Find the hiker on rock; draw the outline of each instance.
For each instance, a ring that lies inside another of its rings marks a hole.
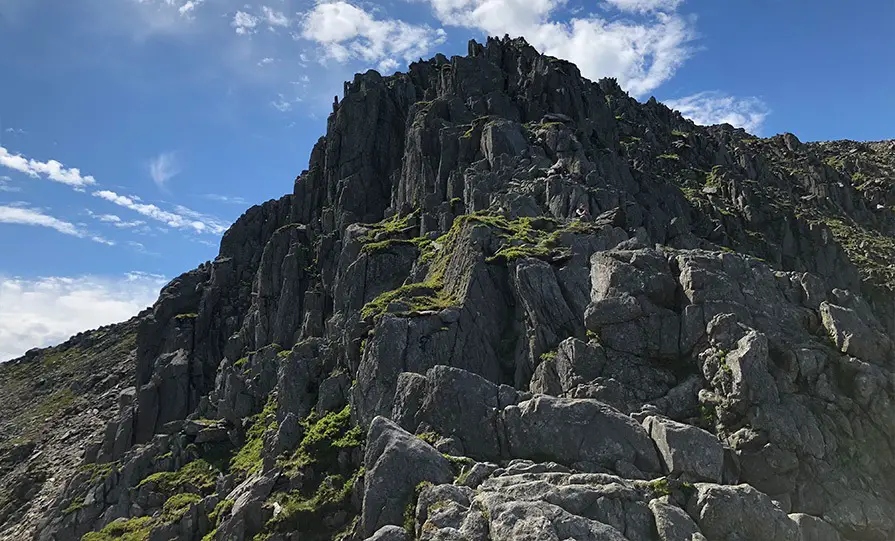
[[[578,219],[584,221],[590,221],[591,217],[588,207],[583,203],[579,205],[577,211],[576,209],[576,214]]]

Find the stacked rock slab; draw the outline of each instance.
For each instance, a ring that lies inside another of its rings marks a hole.
[[[468,56],[421,61],[390,77],[367,71],[348,83],[291,194],[249,209],[223,236],[219,257],[169,282],[153,307],[116,331],[130,330],[133,373],[103,401],[116,406],[98,417],[76,461],[46,462],[50,475],[32,475],[23,446],[0,447],[0,473],[17,491],[1,505],[0,535],[7,539],[92,540],[116,538],[202,540],[617,540],[621,541],[882,540],[895,538],[895,378],[893,372],[895,217],[895,143],[801,143],[791,133],[762,140],[728,125],[699,127],[656,101],[634,101],[611,79],[589,82],[568,62],[540,54],[522,40],[505,38],[470,43]],[[92,397],[86,387],[46,425],[76,418]],[[32,353],[10,366],[42,366],[47,353]],[[40,489],[41,506],[22,503]]]

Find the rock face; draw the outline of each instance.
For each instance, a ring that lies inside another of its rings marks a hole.
[[[386,525],[397,525],[403,522],[404,510],[408,503],[412,504],[416,487],[425,482],[440,484],[449,482],[454,478],[449,461],[431,446],[382,417],[377,417],[372,421],[368,434],[365,461],[366,470],[363,509],[361,524],[364,531],[370,536]]]
[[[53,349],[34,350],[0,369],[0,538],[14,540],[184,539],[189,541],[384,540],[883,540],[895,538],[895,346],[895,239],[895,143],[801,143],[791,133],[762,140],[727,125],[699,127],[654,100],[639,104],[612,80],[586,81],[573,64],[539,54],[520,38],[471,42],[467,57],[436,57],[387,78],[370,71],[349,81],[291,194],[249,209],[224,235],[218,258],[170,281],[154,305],[128,322],[85,333]]]
[[[686,424],[656,417],[649,417],[644,420],[644,426],[655,443],[665,470],[670,474],[685,480],[705,480],[719,483],[722,479],[724,452],[717,438],[709,432]]]

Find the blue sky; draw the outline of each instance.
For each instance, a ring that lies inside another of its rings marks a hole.
[[[653,94],[700,123],[730,122],[765,136],[790,130],[804,140],[847,138],[869,140],[894,138],[895,1],[869,0],[857,5],[834,1],[758,0],[395,0],[381,4],[361,1],[217,0],[0,0],[0,225],[0,361],[32,347],[57,342],[75,332],[125,318],[151,302],[164,281],[215,256],[221,232],[249,206],[284,194],[306,164],[310,147],[323,132],[331,101],[354,72],[372,68],[388,74],[432,53],[465,54],[467,39],[496,35],[523,35],[540,50],[576,62],[587,77],[615,76],[630,93],[643,101]]]

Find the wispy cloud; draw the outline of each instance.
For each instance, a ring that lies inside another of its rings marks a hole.
[[[20,192],[21,188],[17,186],[10,184],[11,178],[5,175],[0,177],[0,192]]]
[[[273,9],[267,6],[262,6],[262,13],[265,20],[271,27],[288,27],[291,23],[290,19],[282,12]]]
[[[220,234],[226,230],[226,225],[217,218],[193,211],[185,207],[177,205],[175,212],[167,211],[153,204],[141,203],[139,197],[121,195],[109,190],[101,190],[93,193],[93,195],[117,205],[131,210],[173,228],[192,230],[198,233],[205,233]]]
[[[144,244],[136,241],[127,241],[127,245],[139,254],[157,257],[161,256],[161,254],[157,252],[151,251],[146,248]]]
[[[642,13],[659,11],[672,12],[676,10],[683,2],[683,0],[604,0],[604,3],[621,11]]]
[[[181,172],[178,166],[175,153],[171,152],[163,152],[151,160],[149,164],[149,172],[153,181],[159,188],[166,189],[166,182]]]
[[[292,110],[295,104],[299,103],[302,101],[299,97],[295,97],[290,99],[282,94],[278,94],[277,99],[271,101],[270,103],[272,107],[283,113],[288,112]]]
[[[140,220],[127,221],[116,215],[112,214],[97,214],[89,210],[86,210],[88,215],[101,222],[110,224],[118,228],[125,229],[129,229],[139,227],[145,225],[145,222]]]
[[[153,274],[134,272],[124,276],[104,277],[96,276],[24,278],[0,275],[0,362],[21,356],[30,348],[49,346],[63,341],[73,334],[108,324],[126,320],[154,302],[160,289],[168,281],[165,277]]]
[[[50,228],[60,233],[80,238],[86,238],[103,244],[114,245],[114,243],[99,236],[90,234],[70,222],[46,214],[41,210],[22,205],[10,206],[0,206],[0,223],[42,227]]]
[[[698,124],[709,125],[726,123],[742,128],[751,133],[759,134],[765,119],[771,112],[767,105],[760,99],[756,97],[737,98],[717,91],[708,91],[677,99],[663,101],[670,108],[680,111],[683,116]]]
[[[82,175],[78,168],[65,168],[62,163],[53,159],[43,162],[12,153],[0,145],[0,166],[20,172],[34,178],[44,177],[52,181],[68,185],[82,191],[84,187],[97,183],[91,175]]]
[[[193,210],[180,204],[175,205],[175,211],[179,214],[189,219],[194,220],[194,223],[200,223],[204,224],[204,228],[214,234],[220,234],[227,230],[228,224],[213,216]]]
[[[203,197],[210,200],[219,202],[224,203],[241,205],[245,205],[249,203],[243,198],[236,196],[231,196],[216,194],[205,194]]]

